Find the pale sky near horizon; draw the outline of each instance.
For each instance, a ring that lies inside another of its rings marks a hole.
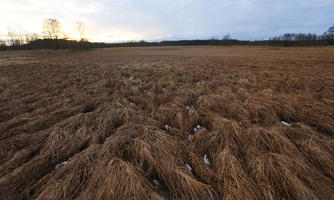
[[[191,39],[205,39],[213,37],[220,38],[229,33],[233,38],[250,40],[263,39],[289,32],[302,33],[314,33],[321,34],[334,24],[334,0],[283,0],[277,1],[257,0],[143,0],[18,0],[0,0],[0,39],[6,35],[8,27],[27,33],[41,33],[43,20],[49,18],[55,18],[60,21],[66,34],[73,38],[78,37],[75,25],[76,21],[82,21],[86,26],[87,37],[92,41],[114,42],[134,40],[150,40]]]

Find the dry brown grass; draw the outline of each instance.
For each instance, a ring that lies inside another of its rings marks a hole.
[[[264,47],[154,47],[150,48],[118,48],[76,53],[64,51],[3,52],[0,58],[0,199],[198,199],[278,199],[334,199],[334,48],[281,48],[275,49]],[[65,165],[56,170],[56,165],[65,161]],[[209,163],[205,164],[204,155]]]

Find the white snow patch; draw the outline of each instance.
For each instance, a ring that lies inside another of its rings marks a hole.
[[[111,136],[110,136],[106,138],[105,141],[108,141],[109,140]]]
[[[191,166],[187,163],[186,164],[187,169],[191,172],[192,170]]]
[[[205,154],[203,158],[203,159],[205,163],[205,164],[210,165],[210,164],[207,154]]]
[[[166,124],[165,123],[164,129],[164,133],[166,133],[171,130],[172,127]]]
[[[192,135],[189,135],[188,138],[189,143],[191,140]]]
[[[190,106],[188,105],[184,108],[189,111],[189,110],[194,108],[194,106],[192,105]]]
[[[286,126],[287,126],[291,127],[292,125],[292,123],[287,123],[289,122],[282,121],[281,123]]]
[[[199,124],[193,129],[195,133],[201,129],[202,128]]]
[[[160,184],[158,180],[154,179],[153,180],[154,184],[157,186]]]
[[[54,171],[56,171],[62,167],[67,164],[67,161],[63,161],[65,162],[60,163],[55,166]]]

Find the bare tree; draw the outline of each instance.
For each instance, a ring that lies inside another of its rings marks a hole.
[[[332,36],[333,38],[334,34],[334,25],[330,27],[324,34],[324,35],[328,36]]]
[[[77,24],[77,29],[79,33],[80,37],[81,42],[82,41],[87,40],[85,37],[85,30],[86,28],[84,23],[80,21],[78,21]]]
[[[224,40],[231,40],[231,38],[230,34],[228,34],[224,36],[223,39]]]
[[[22,32],[17,29],[11,28],[13,27],[8,27],[7,35],[8,37],[8,43],[12,46],[19,46],[24,44],[25,42],[24,36],[23,32]]]
[[[328,29],[327,33],[331,35],[334,35],[334,25],[333,25]]]
[[[26,43],[29,43],[35,41],[39,39],[39,35],[36,33],[32,33],[30,34],[26,34],[25,37]]]
[[[50,18],[45,20],[44,19],[42,30],[43,28],[43,32],[44,38],[51,39],[55,39],[55,40],[59,39],[63,31],[60,23],[57,19]]]

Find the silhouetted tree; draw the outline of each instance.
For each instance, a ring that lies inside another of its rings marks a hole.
[[[30,34],[26,34],[25,36],[26,40],[25,38],[26,43],[31,43],[29,42],[35,41],[41,38],[39,36],[37,33],[32,33]]]
[[[228,34],[224,36],[223,39],[224,40],[231,40],[231,38],[230,34]]]
[[[52,39],[56,40],[60,38],[61,34],[63,33],[62,28],[60,22],[56,19],[49,18],[49,19],[44,20],[43,25],[42,27],[43,31],[44,38],[48,39]]]
[[[79,33],[80,37],[81,42],[82,41],[86,41],[87,39],[86,40],[85,29],[86,31],[85,24],[83,22],[79,21],[77,23],[77,29]]]
[[[334,44],[334,25],[330,27],[323,35],[324,39],[327,40],[328,43],[330,44]]]
[[[24,34],[20,30],[9,27],[8,28],[7,34],[8,38],[8,43],[12,46],[19,46],[24,44],[25,43]]]

